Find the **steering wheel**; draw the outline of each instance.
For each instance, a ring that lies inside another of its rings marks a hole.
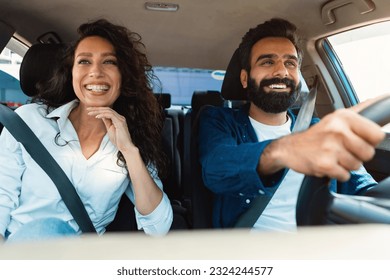
[[[329,186],[331,179],[326,177],[319,178],[312,176],[305,176],[298,195],[296,210],[296,220],[298,226],[333,224],[380,223],[390,224],[390,176],[383,180],[376,186],[365,193],[364,196],[337,194],[329,190]],[[390,122],[390,96],[378,101],[361,111],[360,114],[369,119],[382,126]]]

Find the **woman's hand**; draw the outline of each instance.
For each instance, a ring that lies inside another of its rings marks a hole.
[[[90,107],[86,109],[88,110],[88,115],[93,116],[98,119],[102,120],[106,128],[111,142],[123,153],[135,147],[132,141],[131,136],[129,132],[125,117],[124,117],[111,108],[107,107]]]

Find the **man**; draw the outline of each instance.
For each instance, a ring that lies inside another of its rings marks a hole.
[[[296,229],[295,210],[298,193],[304,175],[325,176],[345,182],[337,186],[334,179],[331,186],[333,190],[348,194],[361,194],[377,183],[362,167],[362,162],[371,159],[375,152],[375,147],[385,136],[378,125],[362,117],[355,112],[364,105],[349,109],[337,110],[320,121],[312,118],[311,126],[307,131],[291,134],[296,118],[289,109],[299,96],[301,85],[299,75],[299,69],[302,59],[302,52],[299,46],[295,26],[289,22],[281,19],[272,19],[248,31],[243,38],[239,48],[241,67],[240,81],[246,90],[249,103],[238,111],[227,108],[210,108],[201,114],[199,128],[199,151],[204,183],[215,195],[213,222],[215,227],[233,227],[241,215],[249,208],[257,196],[273,196],[253,227],[264,230],[292,231]]]

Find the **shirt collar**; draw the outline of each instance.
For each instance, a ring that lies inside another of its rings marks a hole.
[[[47,117],[48,118],[54,119],[57,123],[60,134],[61,132],[61,137],[65,139],[67,141],[73,140],[77,138],[76,133],[71,122],[70,123],[69,116],[70,114],[73,109],[78,106],[79,102],[76,98],[75,100],[69,102],[55,109],[48,114]]]
[[[55,118],[64,119],[68,118],[71,111],[78,105],[79,101],[76,99],[74,100],[69,102],[57,108],[50,112],[47,116],[47,118]]]

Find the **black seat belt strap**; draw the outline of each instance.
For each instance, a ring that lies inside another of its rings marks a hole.
[[[253,201],[252,204],[248,210],[241,215],[237,221],[234,226],[236,228],[252,228],[268,204],[271,199],[273,195],[266,196],[264,195],[259,195],[261,196],[257,196]]]
[[[316,75],[314,83],[311,89],[304,100],[301,107],[300,108],[294,126],[292,130],[292,133],[300,132],[305,130],[309,128],[311,121],[314,112],[318,86],[318,79]]]
[[[293,128],[292,133],[300,132],[306,129],[310,126],[311,121],[314,111],[318,85],[317,76],[314,83],[314,84],[304,100],[302,105],[300,109],[295,123]],[[242,214],[237,221],[233,227],[240,228],[252,228],[272,198],[273,194],[267,196],[263,195],[257,196],[252,202],[251,207]]]
[[[11,109],[4,105],[0,105],[0,121],[8,131],[12,134],[14,138],[24,146],[26,150],[35,161],[42,168],[55,184],[65,204],[79,226],[82,232],[97,232],[80,198],[73,185],[65,173],[25,122]]]

